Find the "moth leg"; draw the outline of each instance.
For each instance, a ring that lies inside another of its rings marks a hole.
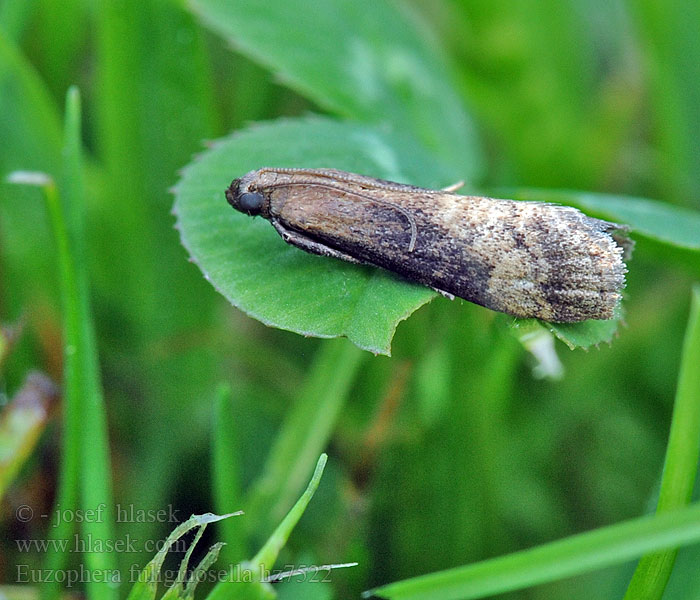
[[[455,298],[454,294],[452,294],[443,290],[430,286],[431,288],[432,289],[441,295],[450,300],[454,300]]]
[[[370,264],[359,260],[343,252],[325,245],[310,238],[301,233],[284,228],[277,220],[271,220],[274,227],[284,241],[301,249],[307,252],[323,256],[328,256],[356,264]]]
[[[452,193],[462,188],[465,184],[466,183],[462,180],[448,186],[441,188],[441,191]]]

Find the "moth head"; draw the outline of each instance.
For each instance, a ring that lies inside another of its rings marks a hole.
[[[251,216],[259,215],[264,210],[265,200],[263,193],[251,188],[245,180],[245,178],[234,179],[225,192],[228,203],[237,210]]]

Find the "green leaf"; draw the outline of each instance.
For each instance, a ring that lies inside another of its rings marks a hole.
[[[4,33],[0,31],[0,107],[1,114],[0,123],[0,177],[12,170],[23,169],[42,170],[55,173],[59,164],[61,143],[61,127],[56,108],[48,92],[32,67],[7,40]]]
[[[698,192],[700,188],[700,146],[696,135],[700,127],[700,37],[697,32],[700,21],[700,4],[695,0],[680,0],[670,3],[660,3],[653,0],[634,0],[627,5],[634,18],[638,44],[647,67],[649,86],[647,101],[652,109],[649,113],[657,143],[654,162],[659,171],[661,181],[676,202],[690,206],[698,206]]]
[[[14,170],[38,170],[55,175],[61,167],[62,132],[59,113],[49,93],[33,67],[9,40],[2,28],[12,26],[11,13],[23,12],[35,7],[33,2],[1,2],[0,25],[0,270],[2,274],[0,293],[4,316],[15,318],[26,310],[31,317],[47,297],[53,298],[56,294],[54,256],[49,252],[38,250],[48,248],[54,242],[40,190],[4,184],[7,174]],[[22,22],[28,15],[16,15]]]
[[[619,303],[615,310],[615,318],[608,320],[589,320],[578,323],[558,323],[542,322],[543,326],[550,330],[554,335],[572,349],[577,347],[588,348],[592,346],[597,346],[602,343],[611,343],[614,336],[616,335],[619,324],[624,315],[622,305]]]
[[[591,320],[575,323],[554,323],[530,319],[515,319],[512,324],[515,334],[527,348],[527,341],[537,330],[546,330],[563,342],[572,350],[578,347],[586,349],[604,343],[611,343],[617,331],[623,313],[621,305],[617,306],[615,318],[608,320]]]
[[[693,251],[700,251],[700,212],[644,198],[561,190],[531,189],[516,189],[503,192],[510,197],[522,200],[532,200],[552,202],[574,206],[597,216],[630,226],[634,233],[662,243]]]
[[[19,42],[28,23],[37,9],[36,2],[29,0],[6,0],[0,4],[0,28],[2,32],[7,38],[15,43]]]
[[[343,116],[371,123],[390,123],[395,130],[408,130],[444,160],[460,170],[460,178],[472,179],[478,174],[480,159],[474,128],[451,81],[449,70],[443,58],[436,50],[438,43],[407,14],[386,0],[341,0],[311,3],[300,0],[270,0],[262,3],[248,0],[192,0],[190,4],[207,25],[230,41],[233,46],[270,69],[292,88],[327,109]]]
[[[606,527],[507,555],[386,585],[365,593],[365,598],[374,595],[390,599],[440,600],[480,598],[557,580],[623,563],[646,553],[676,546],[686,545],[700,541],[700,503],[686,508],[650,517],[644,517]]]
[[[389,134],[374,128],[316,117],[309,117],[257,125],[218,142],[187,167],[175,191],[175,211],[183,243],[208,280],[234,305],[265,324],[317,337],[346,336],[359,347],[377,353],[389,354],[391,340],[398,323],[435,296],[433,290],[404,281],[386,271],[308,254],[285,243],[266,221],[248,217],[231,209],[226,202],[223,192],[233,178],[265,165],[285,167],[332,167],[429,187],[440,187],[455,181],[456,175],[442,168],[406,135]]]

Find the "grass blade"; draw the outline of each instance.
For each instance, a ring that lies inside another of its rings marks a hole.
[[[251,526],[258,530],[261,520],[267,525],[282,518],[303,484],[306,475],[319,454],[327,445],[362,360],[364,353],[345,340],[330,340],[323,343],[319,350],[305,385],[289,414],[270,452],[263,474],[251,494],[250,501],[246,503],[247,511],[251,518]]]
[[[153,600],[156,595],[159,583],[165,578],[161,571],[167,555],[176,542],[191,530],[196,529],[196,539],[189,544],[189,549],[193,547],[199,539],[204,528],[210,523],[214,523],[240,514],[242,513],[233,513],[222,515],[218,515],[210,513],[199,515],[193,515],[186,521],[177,526],[162,543],[160,549],[139,574],[127,597],[127,600]],[[165,594],[172,590],[175,594],[182,589],[183,581],[175,581]],[[188,561],[191,554],[189,550],[186,558]]]
[[[239,478],[238,423],[233,413],[231,387],[227,384],[221,384],[215,398],[212,447],[212,483],[215,509],[218,514],[229,513],[239,509],[242,503]],[[247,556],[243,534],[245,529],[239,522],[227,519],[221,521],[217,527],[226,546],[222,548],[221,555],[228,565],[234,565]]]
[[[48,186],[47,200],[58,249],[61,292],[64,310],[64,396],[65,424],[62,472],[58,503],[63,510],[95,510],[100,506],[103,510],[99,519],[83,522],[82,535],[98,544],[114,541],[109,456],[104,408],[98,364],[95,333],[90,305],[84,237],[83,212],[85,202],[82,181],[82,164],[80,140],[80,99],[77,89],[71,88],[67,96],[64,168],[60,197],[54,186]],[[108,552],[90,551],[85,553],[86,568],[91,571],[116,575],[116,554]],[[100,582],[90,581],[85,584],[89,599],[112,599],[117,597],[116,587]],[[47,560],[49,568],[65,564],[65,557],[50,554]],[[56,540],[69,539],[70,533],[57,526],[50,531]],[[47,585],[46,597],[53,597],[57,589]]]
[[[693,543],[700,541],[700,502],[683,509],[653,516],[646,516],[507,555],[386,585],[365,593],[365,598],[374,595],[395,600],[440,600],[480,598],[557,580],[626,562],[646,553]]]
[[[275,530],[268,540],[251,561],[251,565],[260,566],[262,570],[268,570],[272,568],[280,551],[284,546],[291,532],[301,517],[317,489],[327,461],[327,455],[322,453],[318,460],[312,477],[305,491]]]
[[[691,498],[698,467],[700,432],[700,354],[700,286],[696,286],[693,291],[690,315],[685,339],[676,397],[656,513],[663,513],[687,505]],[[654,600],[662,597],[675,562],[677,549],[673,548],[664,552],[643,556],[636,569],[625,595],[625,600]]]
[[[304,492],[254,557],[250,561],[246,561],[230,569],[228,580],[220,581],[208,596],[206,600],[221,600],[225,598],[268,599],[274,599],[276,595],[266,580],[281,550],[286,543],[292,531],[305,511],[307,506],[317,489],[327,461],[327,454],[320,454],[313,475]]]

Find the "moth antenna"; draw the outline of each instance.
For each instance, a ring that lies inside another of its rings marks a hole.
[[[462,188],[465,184],[464,180],[460,180],[448,186],[441,188],[441,191],[449,193],[453,193]]]

